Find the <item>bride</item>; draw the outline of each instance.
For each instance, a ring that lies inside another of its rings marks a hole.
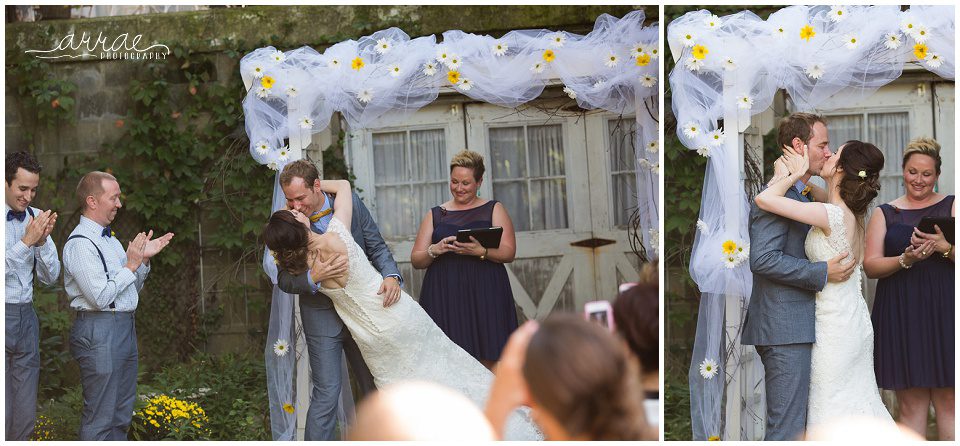
[[[317,234],[309,230],[308,216],[294,210],[279,210],[271,216],[265,230],[268,248],[274,252],[281,267],[293,274],[301,274],[316,260],[323,261],[340,254],[348,259],[347,274],[319,282],[320,290],[331,299],[337,312],[355,340],[378,388],[397,381],[416,380],[435,382],[457,390],[483,409],[494,377],[490,371],[449,339],[417,303],[406,292],[401,292],[400,301],[386,308],[378,289],[382,278],[353,239],[349,231],[352,215],[351,185],[345,180],[321,181],[322,192],[338,194],[333,206],[333,217],[326,233]],[[507,426],[505,440],[537,440],[543,437],[525,413],[514,413]]]
[[[809,169],[809,157],[805,146],[801,154],[786,149],[784,156],[775,163],[775,175],[766,189],[756,196],[755,201],[760,209],[812,226],[805,240],[805,253],[811,261],[825,261],[843,252],[853,253],[849,261],[857,262],[855,270],[848,280],[840,283],[829,283],[816,295],[815,325],[816,341],[811,352],[811,375],[807,424],[808,429],[842,418],[860,415],[894,422],[881,400],[874,372],[873,358],[874,335],[868,309],[860,288],[864,241],[864,220],[866,211],[880,189],[879,174],[884,165],[883,153],[872,144],[859,141],[848,141],[841,146],[837,153],[826,161],[820,173],[827,183],[827,190],[813,188],[815,202],[802,203],[783,196]]]

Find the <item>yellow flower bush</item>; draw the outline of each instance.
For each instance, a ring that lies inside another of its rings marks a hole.
[[[33,440],[38,441],[48,441],[55,440],[53,432],[55,427],[52,420],[43,415],[37,415],[36,422],[34,427]]]
[[[146,405],[134,413],[134,422],[143,433],[144,440],[159,440],[166,439],[189,440],[198,440],[210,438],[211,432],[206,426],[209,420],[203,408],[195,403],[178,399],[161,394],[147,400]]]

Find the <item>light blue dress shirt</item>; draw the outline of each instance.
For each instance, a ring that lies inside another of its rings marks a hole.
[[[21,240],[25,234],[27,226],[31,218],[28,212],[23,221],[13,220],[6,221],[5,244],[6,255],[5,262],[5,303],[31,303],[33,299],[34,266],[36,266],[36,279],[46,285],[52,285],[56,282],[60,275],[61,266],[57,256],[57,249],[50,235],[41,247],[28,247]],[[42,211],[31,207],[34,215],[39,215]],[[12,210],[8,204],[3,218]]]
[[[143,264],[134,273],[124,267],[127,261],[126,250],[116,237],[107,237],[102,235],[104,227],[82,215],[79,223],[71,235],[83,235],[89,239],[77,238],[65,243],[63,255],[65,289],[71,302],[71,308],[80,311],[106,311],[129,312],[136,310],[138,303],[138,293],[142,288],[150,269],[149,265]],[[101,250],[109,273],[104,273],[103,265],[94,244]],[[115,303],[115,309],[108,308],[111,303]]]

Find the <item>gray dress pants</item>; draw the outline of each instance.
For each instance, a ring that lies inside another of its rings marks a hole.
[[[5,303],[5,380],[6,384],[5,403],[5,441],[25,441],[30,440],[34,430],[36,418],[40,360],[39,349],[39,320],[31,302],[19,304]]]

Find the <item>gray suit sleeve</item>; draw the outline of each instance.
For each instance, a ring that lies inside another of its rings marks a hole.
[[[785,285],[813,291],[821,291],[826,284],[827,272],[826,262],[811,262],[806,259],[797,258],[784,253],[783,249],[785,245],[790,222],[785,218],[760,210],[754,202],[751,206],[749,232],[751,241],[750,252],[750,267],[752,272],[775,282]]]
[[[390,251],[380,233],[377,225],[366,207],[360,199],[357,193],[353,194],[354,203],[353,210],[353,218],[359,225],[363,233],[364,250],[367,256],[376,269],[380,272],[383,277],[394,275],[400,277],[399,269]]]
[[[287,294],[311,295],[315,292],[312,286],[307,272],[297,275],[293,275],[282,269],[278,269],[278,287]]]

